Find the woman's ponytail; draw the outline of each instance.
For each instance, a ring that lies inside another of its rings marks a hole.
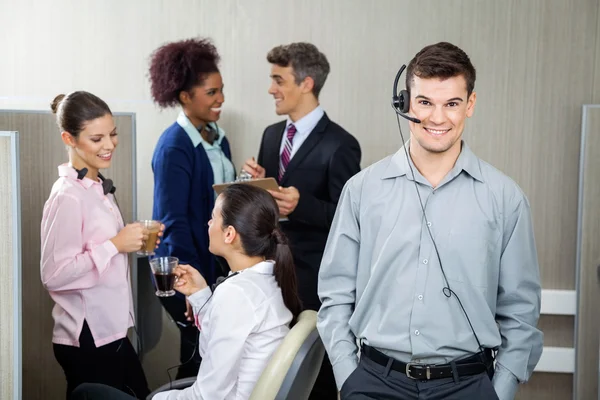
[[[301,301],[298,295],[297,281],[293,257],[287,239],[280,229],[276,228],[272,233],[272,239],[276,244],[274,257],[275,265],[274,276],[282,292],[284,303],[288,309],[293,313],[292,326],[295,322],[302,309]]]

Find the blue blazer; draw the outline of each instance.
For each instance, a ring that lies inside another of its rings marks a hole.
[[[181,264],[188,264],[199,270],[209,285],[215,282],[218,275],[214,257],[209,251],[208,223],[210,219],[215,200],[213,171],[206,152],[201,144],[194,147],[191,139],[183,128],[176,121],[163,132],[156,146],[152,159],[152,167],[154,178],[153,219],[162,221],[165,226],[164,235],[155,256],[173,256],[179,258]],[[225,136],[220,144],[225,155],[231,160],[230,146]]]

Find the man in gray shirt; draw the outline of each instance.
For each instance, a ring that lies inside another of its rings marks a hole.
[[[322,304],[318,316],[318,328],[332,364],[342,399],[493,399],[513,399],[519,383],[528,380],[542,353],[543,334],[536,327],[540,312],[541,286],[529,202],[515,182],[476,156],[461,139],[466,119],[473,115],[476,98],[474,90],[475,70],[468,56],[460,48],[448,43],[438,43],[424,48],[409,63],[406,78],[406,91],[401,92],[402,105],[396,112],[410,112],[410,139],[397,153],[374,164],[351,178],[343,189],[320,268],[318,293]]]

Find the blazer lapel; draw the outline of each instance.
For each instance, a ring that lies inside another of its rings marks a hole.
[[[288,178],[293,171],[322,139],[323,138],[323,134],[329,122],[328,114],[324,114],[315,127],[291,159],[282,178],[280,185],[285,184]]]
[[[279,164],[280,156],[279,151],[283,134],[285,129],[285,121],[283,121],[273,127],[272,138],[267,137],[265,141],[265,151],[263,157],[264,168],[265,168],[267,177],[273,177],[277,180],[279,169]]]

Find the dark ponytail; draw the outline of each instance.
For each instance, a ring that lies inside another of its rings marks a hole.
[[[227,187],[222,194],[223,198],[221,212],[223,219],[223,226],[233,226],[240,236],[240,240],[245,254],[249,256],[261,256],[275,261],[274,276],[281,289],[284,303],[293,315],[292,326],[303,309],[298,294],[297,281],[292,254],[285,236],[278,226],[279,211],[276,203],[270,194],[265,190],[246,184],[234,184]]]
[[[293,324],[296,318],[302,310],[301,302],[298,295],[297,280],[293,258],[291,250],[289,246],[287,238],[277,226],[272,233],[272,239],[275,244],[275,250],[272,256],[276,263],[275,268],[275,278],[278,284],[282,289],[282,293],[285,305],[291,311],[294,316]]]

